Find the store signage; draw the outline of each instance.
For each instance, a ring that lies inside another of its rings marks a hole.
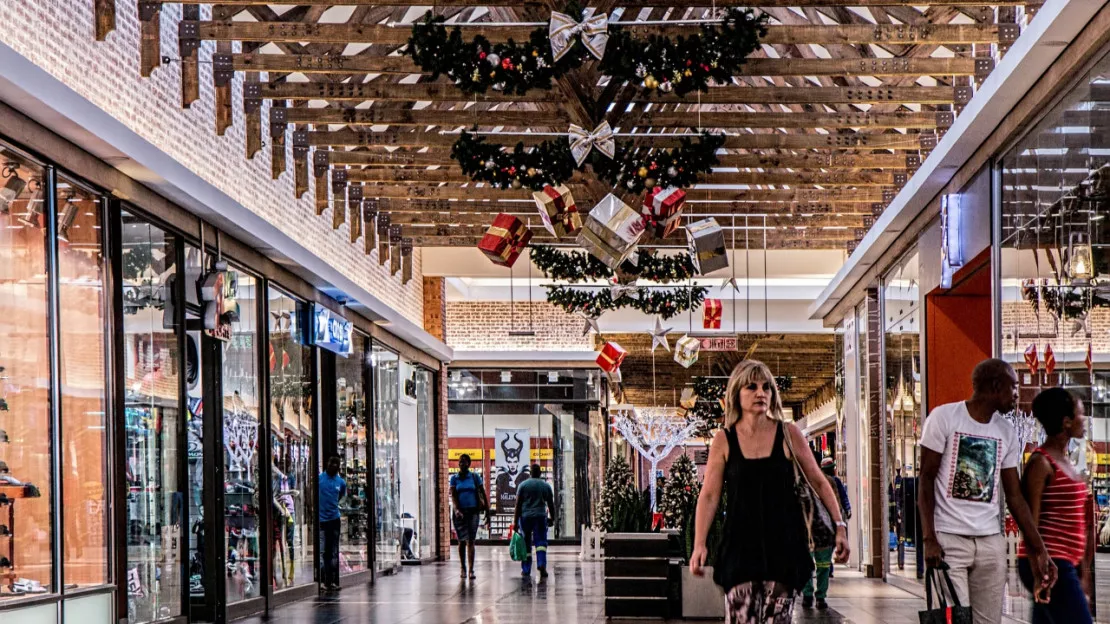
[[[959,194],[949,194],[942,196],[941,207],[941,257],[941,288],[951,288],[953,275],[963,264],[963,256],[960,225],[961,217],[961,198]]]
[[[237,290],[237,272],[216,269],[209,272],[201,278],[200,295],[204,305],[203,321],[205,334],[211,337],[225,342],[230,341],[232,334],[231,324],[239,320],[239,305],[235,299]]]
[[[348,356],[351,352],[352,323],[323,307],[318,305],[315,308],[315,318],[314,334],[316,346],[326,349],[344,357]]]
[[[739,351],[739,344],[738,339],[735,335],[727,336],[702,336],[692,335],[700,341],[700,351],[711,351],[718,352]]]

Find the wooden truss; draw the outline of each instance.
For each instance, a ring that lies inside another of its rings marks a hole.
[[[719,166],[688,192],[688,215],[713,215],[729,230],[740,220],[760,219],[761,230],[744,229],[737,248],[852,248],[938,141],[1041,3],[1012,1],[984,4],[967,0],[763,0],[758,4],[771,20],[762,46],[731,83],[681,97],[617,83],[598,72],[593,62],[558,80],[550,91],[536,90],[520,96],[493,91],[477,96],[464,94],[446,79],[433,80],[402,55],[413,21],[423,14],[406,0],[229,0],[207,8],[183,2],[176,50],[161,49],[162,7],[178,0],[139,1],[141,72],[149,76],[166,58],[182,62],[182,107],[200,98],[201,80],[212,80],[216,99],[215,131],[221,135],[240,118],[247,128],[246,158],[255,158],[268,147],[275,178],[293,173],[297,196],[313,193],[318,214],[330,214],[334,227],[349,223],[352,242],[366,236],[366,252],[377,249],[378,215],[389,215],[394,243],[409,237],[415,246],[474,245],[495,212],[510,212],[540,224],[528,191],[495,190],[469,181],[450,158],[450,147],[464,129],[508,145],[562,139],[571,123],[590,128],[608,120],[622,140],[659,148],[675,147],[682,136],[704,128],[726,133]],[[547,0],[440,0],[434,10],[470,35],[482,34],[493,41],[520,40],[563,5]],[[689,21],[715,18],[729,2],[651,0],[626,6],[614,0],[596,0],[590,9],[610,13],[640,34],[684,35],[697,30]],[[587,170],[568,182],[584,213],[611,190]],[[114,0],[94,0],[98,40],[112,30],[116,8]],[[536,226],[536,241],[571,244],[553,239]],[[643,199],[618,192],[630,204]]]

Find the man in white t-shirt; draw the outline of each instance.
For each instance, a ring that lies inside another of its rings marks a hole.
[[[1010,511],[1026,539],[1035,578],[1050,587],[1055,581],[1055,571],[1022,493],[1017,469],[1023,455],[1015,431],[1002,415],[1014,409],[1018,394],[1018,378],[1011,366],[1002,360],[989,359],[977,364],[972,375],[973,394],[970,400],[938,406],[931,412],[925,422],[921,438],[921,463],[919,497],[925,562],[929,568],[947,564],[961,604],[972,606],[974,624],[997,624],[1001,622],[1005,586],[1007,546],[1002,530],[1000,487]]]

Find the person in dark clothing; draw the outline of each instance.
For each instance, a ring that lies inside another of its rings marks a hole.
[[[816,568],[815,577],[810,579],[803,590],[803,608],[813,607],[815,598],[818,610],[824,610],[828,608],[826,597],[833,569],[832,561],[833,555],[833,545],[820,548],[815,548],[812,552]],[[846,506],[847,492],[843,485],[835,475],[834,463],[832,458],[822,458],[819,452],[814,451],[814,460],[820,463],[825,478],[834,488],[837,493],[842,516],[846,519],[850,517],[850,512]]]
[[[726,388],[724,426],[714,437],[695,517],[694,549],[690,559],[690,573],[701,577],[707,557],[707,536],[715,519],[723,490],[727,487],[724,539],[714,570],[714,579],[725,591],[726,622],[730,624],[789,624],[795,600],[815,570],[809,544],[809,533],[802,506],[795,492],[795,461],[837,525],[833,557],[841,563],[849,557],[847,534],[836,493],[809,451],[803,432],[794,423],[785,423],[781,399],[771,371],[761,362],[745,359],[733,370]]]
[[[845,521],[851,519],[852,515],[852,510],[847,489],[844,483],[836,474],[835,462],[832,457],[826,457],[821,460],[821,467],[823,472],[832,479],[835,485],[841,505]],[[830,565],[829,572],[829,578],[833,578],[835,567]]]
[[[325,471],[318,476],[318,511],[320,527],[323,543],[321,560],[323,569],[322,580],[325,589],[336,592],[339,588],[339,544],[341,525],[339,502],[347,493],[345,479],[339,476],[340,459],[334,456],[328,459]]]
[[[526,577],[530,576],[532,564],[532,547],[536,552],[536,562],[541,578],[547,577],[547,535],[548,525],[554,523],[555,509],[552,488],[540,478],[541,468],[539,464],[531,464],[530,469],[530,477],[518,487],[514,515],[514,527],[522,533],[528,554],[522,562],[522,576]]]

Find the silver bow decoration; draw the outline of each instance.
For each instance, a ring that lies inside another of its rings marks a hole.
[[[554,11],[551,16],[549,27],[549,38],[551,43],[553,60],[558,61],[570,50],[576,37],[581,36],[582,43],[591,54],[600,61],[603,57],[609,36],[607,35],[608,18],[606,13],[596,14],[583,22],[579,23],[569,15]]]
[[[608,122],[602,122],[592,133],[573,123],[569,129],[570,150],[578,166],[582,165],[591,150],[595,148],[612,160],[615,156],[615,141],[612,130]]]
[[[611,300],[615,303],[624,297],[637,294],[638,290],[637,286],[633,285],[624,285],[614,281],[609,287]]]

